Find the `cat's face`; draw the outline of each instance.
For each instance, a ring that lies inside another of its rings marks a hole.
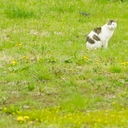
[[[116,21],[112,20],[109,20],[107,23],[108,27],[110,30],[114,30],[117,26],[117,25]]]

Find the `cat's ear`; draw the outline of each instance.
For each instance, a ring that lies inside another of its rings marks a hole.
[[[114,22],[117,22],[117,19],[114,19]]]
[[[107,24],[109,24],[111,20],[112,19],[107,19]]]
[[[107,23],[108,22],[112,19],[107,19]]]
[[[110,21],[110,19],[107,19],[107,23],[105,24],[110,25],[111,24]]]

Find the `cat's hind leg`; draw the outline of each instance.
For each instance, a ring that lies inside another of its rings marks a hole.
[[[87,49],[91,50],[89,49],[95,49],[103,47],[102,46],[102,42],[100,41],[95,41],[95,43],[93,44],[89,43],[91,42],[86,42],[86,45]]]

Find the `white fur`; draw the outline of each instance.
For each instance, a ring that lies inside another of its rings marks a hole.
[[[88,42],[86,42],[86,45],[87,49],[92,49],[101,48],[102,46],[102,42],[100,41],[95,41],[95,44],[91,44]],[[97,34],[93,31],[91,31],[88,36],[91,38],[92,38],[94,34],[98,36],[98,34]]]
[[[100,41],[96,41],[95,39],[95,43],[93,44],[92,44],[88,42],[86,42],[86,45],[87,49],[92,49],[103,48],[101,47],[107,48],[108,46],[108,42],[110,38],[111,38],[113,34],[115,29],[117,26],[116,22],[112,22],[111,26],[110,24],[109,26],[107,23],[101,27],[102,29],[101,28],[101,32],[102,33],[98,34],[93,31],[90,32],[88,36],[92,39],[92,38],[94,34],[98,36],[100,39]]]

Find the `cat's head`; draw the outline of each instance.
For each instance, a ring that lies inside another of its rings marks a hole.
[[[110,30],[114,30],[117,26],[117,24],[115,20],[108,20],[107,25]]]

